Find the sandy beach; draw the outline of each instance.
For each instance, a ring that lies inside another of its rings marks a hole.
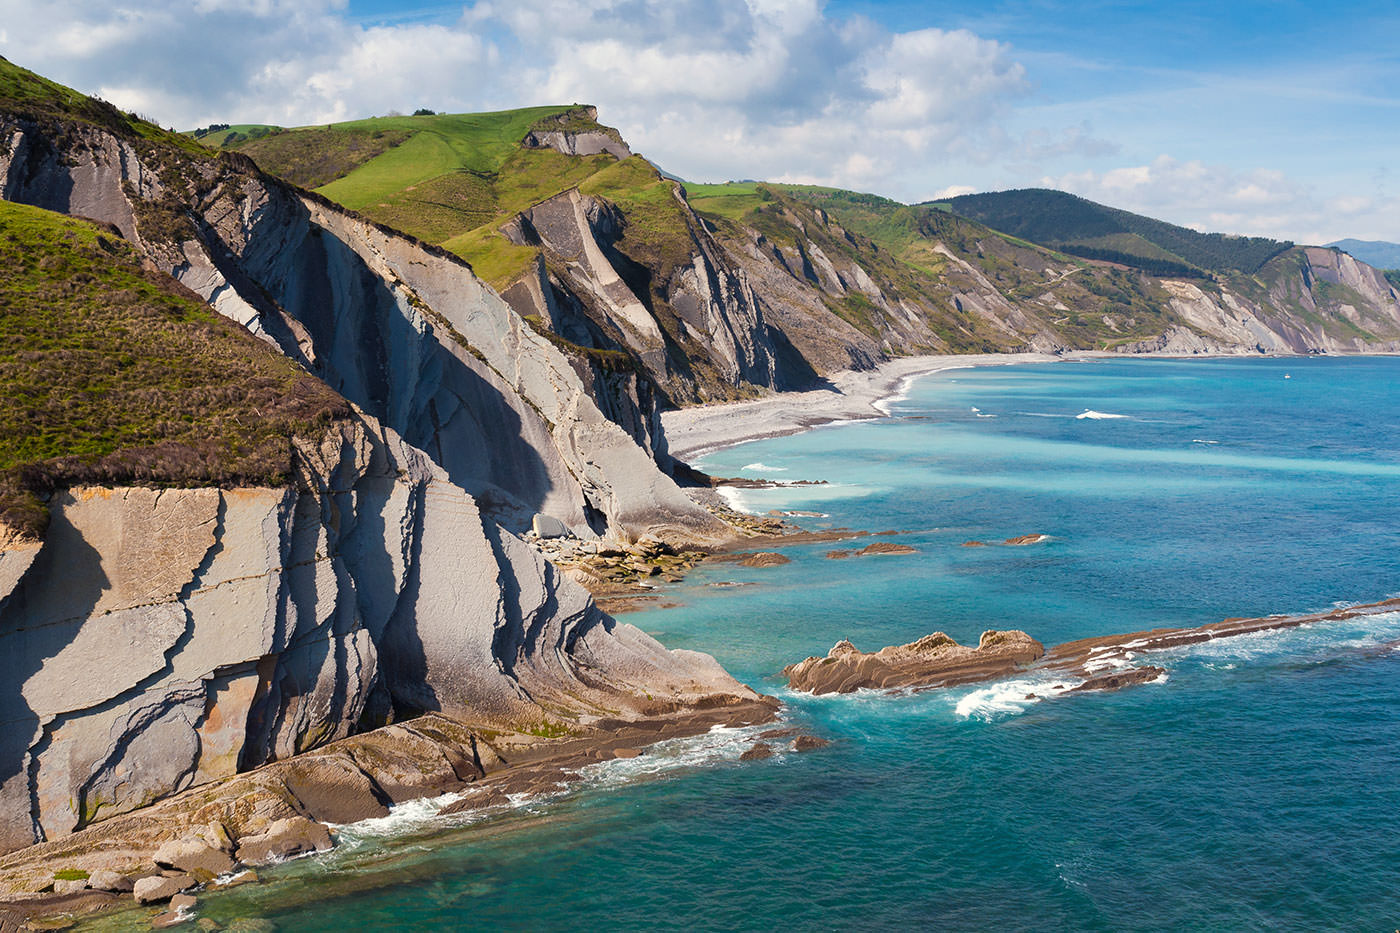
[[[884,417],[888,413],[879,406],[882,401],[901,396],[909,383],[920,376],[957,368],[1049,362],[1089,358],[1100,354],[1084,353],[1057,355],[1035,353],[936,355],[893,359],[871,370],[847,370],[828,377],[828,386],[806,391],[780,393],[757,400],[695,407],[663,413],[662,419],[671,454],[681,460],[690,460],[706,453],[746,441],[798,433],[822,424]]]

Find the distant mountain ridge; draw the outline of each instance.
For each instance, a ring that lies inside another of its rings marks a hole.
[[[1330,247],[1341,249],[1359,260],[1379,269],[1388,270],[1400,270],[1400,243],[1384,241],[1370,241],[1351,238],[1347,238],[1326,244]]]
[[[1293,246],[1291,242],[1197,231],[1107,206],[1061,191],[1034,188],[957,196],[941,202],[955,213],[1051,248],[1086,258],[1117,262],[1157,275],[1199,277],[1204,273],[1257,272],[1267,261]]]

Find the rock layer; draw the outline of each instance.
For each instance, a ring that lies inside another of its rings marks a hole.
[[[960,645],[941,631],[902,646],[890,646],[869,654],[859,651],[848,640],[837,643],[824,658],[811,657],[783,670],[790,689],[816,694],[847,693],[860,689],[949,686],[998,678],[1024,668],[1044,655],[1044,646],[1024,633],[1013,631],[984,631],[976,648]]]
[[[694,703],[755,699],[705,654],[667,651],[645,634],[602,615],[588,595],[516,538],[484,517],[476,502],[425,455],[366,415],[297,451],[298,483],[286,489],[74,489],[54,497],[50,528],[41,548],[2,552],[28,565],[0,594],[0,847],[6,851],[77,830],[179,791],[311,749],[397,715],[433,709],[468,722],[525,728],[534,723],[657,714]]]

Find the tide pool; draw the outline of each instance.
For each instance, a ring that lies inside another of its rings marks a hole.
[[[578,790],[488,819],[447,823],[407,809],[390,822],[346,830],[341,850],[263,872],[267,883],[201,896],[201,915],[220,922],[261,917],[281,929],[960,930],[1396,929],[1400,910],[1400,613],[1219,641],[1150,657],[1170,672],[1164,682],[1113,693],[1028,702],[1036,683],[1013,682],[918,694],[811,697],[786,693],[778,671],[847,637],[867,651],[941,630],[968,644],[989,628],[1021,628],[1048,645],[1079,637],[1378,601],[1400,590],[1400,359],[1109,361],[951,371],[917,381],[882,421],[831,426],[716,452],[697,464],[712,473],[829,483],[737,492],[744,508],[823,512],[804,526],[895,531],[917,554],[828,560],[825,552],[866,542],[790,547],[791,565],[761,569],[709,563],[665,594],[684,605],[624,616],[670,646],[710,651],[737,677],[786,701],[786,716],[834,742],[828,750],[741,764],[753,733],[731,732],[671,743],[649,756],[596,768]],[[964,547],[1030,533],[1051,537],[1028,547]]]

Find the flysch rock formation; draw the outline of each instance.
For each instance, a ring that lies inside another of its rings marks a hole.
[[[483,516],[475,501],[426,455],[364,415],[296,451],[297,482],[290,488],[213,489],[78,488],[56,495],[45,540],[0,550],[0,849],[8,851],[64,835],[178,792],[293,756],[391,719],[431,711],[476,727],[524,731],[549,723],[569,728],[759,700],[704,654],[666,650],[648,636],[599,612],[589,596],[519,540]]]
[[[512,243],[540,248],[541,262],[504,292],[505,299],[523,315],[539,316],[553,332],[583,347],[622,347],[640,362],[650,380],[677,403],[728,397],[739,387],[788,388],[808,384],[814,373],[789,346],[784,334],[771,327],[744,270],[735,265],[691,209],[679,188],[675,194],[676,207],[685,224],[688,261],[668,269],[660,281],[650,280],[639,295],[636,277],[625,274],[629,261],[613,248],[628,220],[618,209],[573,188],[521,212],[500,229]],[[660,301],[675,318],[667,328],[662,325],[652,304]]]
[[[838,642],[825,657],[810,657],[783,670],[790,689],[816,694],[849,693],[861,689],[932,689],[990,681],[1029,674],[1052,675],[1059,682],[1049,683],[1045,696],[1027,695],[1026,700],[1088,692],[1114,690],[1137,684],[1157,682],[1168,673],[1164,667],[1141,663],[1141,656],[1221,639],[1400,611],[1400,599],[1389,600],[1317,613],[1225,620],[1192,628],[1171,628],[1087,638],[1065,643],[1048,649],[1022,631],[985,631],[976,648],[961,645],[940,631],[906,645],[886,647],[875,653],[862,653],[848,641]]]
[[[161,269],[192,289],[222,313],[270,340],[356,404],[429,454],[455,483],[476,496],[494,517],[519,532],[540,512],[555,516],[583,537],[602,534],[630,540],[648,532],[663,538],[703,541],[725,538],[728,529],[688,499],[625,430],[601,411],[568,359],[477,278],[465,263],[263,175],[247,160],[233,155],[200,162],[83,124],[66,124],[63,134],[24,120],[0,117],[0,192],[5,198],[113,223]]]
[[[783,669],[790,689],[817,694],[850,693],[860,689],[889,689],[907,687],[951,686],[999,678],[1024,668],[1044,655],[1045,647],[1022,631],[984,631],[976,648],[961,645],[942,632],[934,633],[909,644],[885,647],[874,653],[863,653],[846,640],[837,643],[824,658],[812,657]]]

